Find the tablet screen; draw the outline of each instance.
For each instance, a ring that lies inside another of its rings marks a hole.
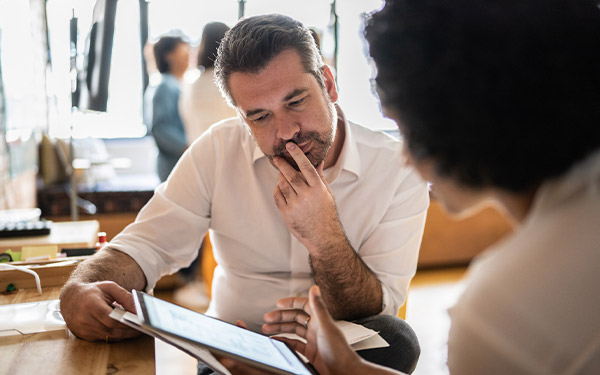
[[[142,293],[136,295],[143,298],[144,312],[146,323],[157,329],[200,343],[223,353],[229,353],[241,359],[245,358],[258,363],[294,374],[311,375],[310,371],[300,360],[284,343],[259,334],[170,303]]]

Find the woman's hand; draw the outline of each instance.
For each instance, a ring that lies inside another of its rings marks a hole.
[[[320,291],[318,286],[312,286],[309,292],[309,300],[304,309],[306,313],[310,315],[306,332],[306,344],[297,340],[292,340],[283,338],[282,340],[286,342],[293,348],[304,355],[321,375],[346,374],[365,374],[360,370],[363,364],[362,360],[347,343],[342,331],[336,326],[321,297]]]

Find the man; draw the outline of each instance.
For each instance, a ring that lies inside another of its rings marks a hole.
[[[401,143],[382,133],[374,132],[348,122],[335,102],[339,97],[331,71],[323,62],[309,30],[297,21],[283,15],[265,15],[242,20],[231,29],[222,41],[216,63],[216,79],[226,98],[237,110],[240,118],[219,123],[200,137],[182,157],[167,181],[158,187],[153,198],[141,211],[136,221],[111,241],[109,247],[79,267],[61,293],[61,309],[71,330],[80,337],[90,340],[121,339],[134,334],[107,318],[113,300],[132,310],[129,289],[151,289],[162,275],[174,272],[191,262],[206,230],[210,227],[215,257],[219,265],[215,271],[209,314],[230,322],[241,319],[253,330],[259,331],[265,313],[275,308],[276,300],[289,296],[306,296],[310,285],[319,284],[331,313],[338,319],[359,319],[366,327],[376,328],[390,343],[400,339],[407,347],[406,358],[392,363],[377,355],[378,350],[365,351],[370,358],[407,371],[414,369],[419,351],[416,336],[405,323],[393,318],[404,301],[409,281],[414,274],[428,203],[428,194],[424,182],[401,163]],[[293,315],[297,325],[306,326],[310,318],[305,313]]]

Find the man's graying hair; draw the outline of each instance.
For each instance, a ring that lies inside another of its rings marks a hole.
[[[290,48],[296,50],[306,71],[314,76],[321,87],[325,89],[325,82],[323,72],[323,61],[310,30],[301,23],[287,16],[279,14],[269,14],[250,17],[240,20],[232,29],[227,32],[220,45],[215,63],[215,79],[223,95],[231,106],[235,107],[235,102],[231,95],[228,79],[232,73],[258,73],[269,64],[272,59],[280,53]]]

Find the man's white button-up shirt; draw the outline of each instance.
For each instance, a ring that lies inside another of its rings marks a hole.
[[[140,212],[136,220],[111,241],[110,247],[127,253],[139,264],[147,279],[147,288],[151,289],[161,276],[172,273],[190,264],[195,258],[205,233],[210,229],[214,255],[218,265],[214,274],[209,314],[230,322],[242,319],[255,331],[263,324],[263,314],[274,309],[277,299],[306,294],[313,282],[308,251],[288,230],[273,198],[278,172],[261,151],[245,125],[237,118],[224,121],[213,126],[186,151],[166,182],[158,186],[153,197]],[[351,245],[380,280],[383,288],[382,313],[396,315],[400,306],[404,303],[409,283],[415,272],[429,199],[426,185],[412,168],[405,166],[402,154],[402,142],[382,132],[376,132],[344,120],[345,138],[341,153],[335,165],[324,172],[335,198],[339,217]]]

